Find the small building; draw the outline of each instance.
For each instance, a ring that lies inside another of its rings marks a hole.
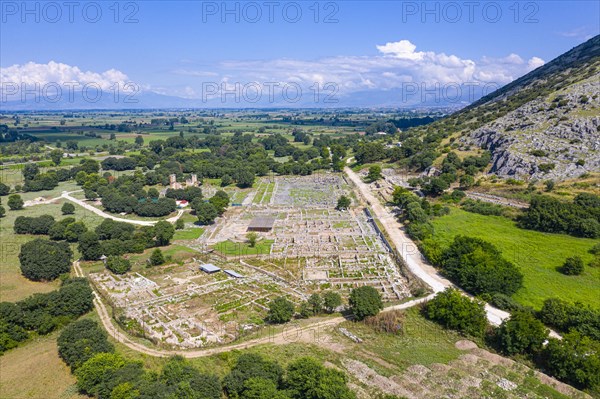
[[[223,271],[228,275],[235,278],[244,278],[244,276],[232,270],[228,269],[227,269]]]
[[[204,264],[200,266],[200,270],[205,272],[206,273],[210,274],[218,272],[221,270],[220,268],[212,264]]]
[[[176,203],[177,207],[182,208],[184,208],[188,206],[189,204],[190,203],[186,200],[176,200]]]
[[[272,217],[257,217],[252,220],[248,226],[247,231],[262,232],[270,232],[273,228],[274,223],[276,218]]]

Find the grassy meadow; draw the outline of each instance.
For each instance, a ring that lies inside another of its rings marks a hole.
[[[546,298],[557,297],[573,302],[578,301],[600,309],[600,268],[592,268],[586,265],[594,258],[588,251],[598,240],[573,237],[569,235],[545,233],[517,228],[515,221],[499,216],[486,216],[468,212],[452,206],[450,214],[433,220],[434,230],[434,239],[446,246],[459,234],[477,237],[493,243],[502,253],[504,257],[519,267],[524,275],[524,286],[513,296],[519,303],[539,309]],[[567,258],[575,255],[581,256],[586,266],[584,273],[579,276],[565,276],[557,270]]]

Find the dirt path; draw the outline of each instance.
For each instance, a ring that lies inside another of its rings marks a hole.
[[[450,281],[439,275],[436,269],[431,265],[425,261],[417,246],[407,234],[402,230],[402,226],[386,207],[381,204],[380,201],[375,198],[367,184],[363,182],[359,175],[353,171],[349,167],[345,167],[345,171],[348,176],[357,187],[361,194],[383,226],[391,240],[406,263],[411,272],[431,287],[435,294],[436,293],[444,290],[448,287],[455,287]],[[485,306],[488,320],[492,325],[498,326],[511,315],[509,313],[486,304]],[[550,330],[550,337],[561,339],[561,336],[554,331]]]
[[[328,347],[330,343],[324,328],[333,327],[347,320],[343,317],[337,317],[315,322],[301,326],[290,324],[281,331],[269,333],[262,337],[235,344],[188,351],[178,350],[165,350],[149,348],[131,339],[114,325],[108,310],[94,290],[94,303],[102,324],[110,336],[120,343],[135,351],[157,357],[166,357],[178,355],[188,358],[195,358],[208,356],[237,349],[244,349],[264,344],[282,345],[297,342],[304,342],[324,345]],[[428,297],[385,308],[384,311],[407,309],[420,304],[432,298],[433,294]],[[84,275],[78,260],[73,265],[76,276],[83,277]]]
[[[146,221],[130,219],[120,218],[109,214],[83,201],[73,197],[69,194],[79,191],[75,191],[69,192],[63,191],[61,197],[73,202],[82,207],[100,216],[105,218],[109,218],[116,221],[139,225],[146,226],[152,226],[158,222],[158,220],[154,221]],[[174,223],[181,217],[184,212],[181,208],[176,215],[165,220],[171,223]]]
[[[386,207],[381,204],[373,195],[368,185],[364,183],[358,174],[346,167],[345,172],[357,187],[377,218],[383,226],[394,245],[407,264],[411,272],[431,287],[434,293],[440,292],[453,285],[450,281],[440,276],[435,268],[426,262],[415,244],[402,229],[402,226]],[[509,313],[486,305],[486,310],[489,322],[494,325],[500,325],[503,320],[509,317]]]

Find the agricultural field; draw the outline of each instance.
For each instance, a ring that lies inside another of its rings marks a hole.
[[[598,240],[580,238],[559,234],[544,233],[518,228],[512,220],[499,216],[486,216],[472,213],[453,207],[449,215],[436,218],[432,221],[435,233],[433,238],[445,246],[449,244],[455,235],[461,234],[481,238],[492,243],[502,252],[504,257],[518,266],[524,275],[524,287],[513,296],[519,303],[539,309],[546,298],[557,297],[573,302],[578,301],[600,309],[600,296],[597,291],[600,286],[600,268],[587,267],[581,276],[565,276],[557,270],[564,262],[566,258],[576,255],[581,256],[586,266],[593,257],[588,251]]]

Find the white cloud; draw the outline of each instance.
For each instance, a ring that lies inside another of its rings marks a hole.
[[[532,57],[528,62],[529,69],[530,71],[535,69],[545,64],[545,61],[542,59],[538,57]]]
[[[41,86],[52,84],[57,84],[62,86],[78,84],[82,86],[89,84],[93,84],[99,86],[103,90],[110,90],[115,84],[119,84],[122,88],[129,80],[127,75],[120,71],[115,69],[110,69],[104,72],[83,71],[76,66],[51,61],[46,64],[42,64],[31,62],[22,65],[17,64],[4,68],[0,68],[0,80],[4,85],[13,84],[20,86],[24,83],[27,87],[31,87],[37,84]]]
[[[376,45],[377,49],[382,53],[386,55],[390,55],[394,57],[402,59],[415,60],[422,60],[424,56],[424,52],[415,52],[416,46],[407,40],[401,40],[397,42],[389,42],[384,45]]]
[[[216,83],[230,89],[238,83],[244,84],[256,82],[262,85],[276,83],[280,85],[296,83],[308,89],[318,84],[321,90],[328,83],[335,83],[340,97],[363,91],[403,89],[408,83],[430,88],[435,86],[473,84],[501,86],[544,64],[542,59],[534,56],[525,62],[521,56],[513,53],[501,58],[483,57],[476,61],[452,54],[438,53],[431,51],[417,51],[417,46],[406,39],[375,46],[380,53],[372,56],[333,56],[310,60],[282,58],[269,60],[236,60],[219,62],[208,67],[204,63],[195,70],[192,62],[171,71],[171,77],[167,76],[161,80],[160,87],[142,86],[145,90],[189,98],[200,98],[205,82]],[[4,82],[44,83],[55,82],[61,84],[66,82],[95,83],[108,90],[114,83],[124,83],[129,79],[123,72],[113,69],[102,72],[82,71],[77,67],[51,61],[47,64],[28,63],[0,69],[0,79]],[[179,80],[179,86],[172,83]]]
[[[260,82],[297,83],[309,86],[315,83],[323,84],[329,82],[336,83],[342,95],[358,91],[374,89],[390,89],[399,88],[409,82],[430,86],[437,84],[441,85],[473,83],[504,85],[544,63],[536,56],[526,63],[518,54],[511,54],[502,58],[494,58],[484,57],[477,62],[469,59],[464,59],[456,55],[426,51],[416,51],[417,46],[406,39],[375,46],[381,54],[373,56],[341,56],[327,57],[315,60],[278,59],[255,61],[224,61],[215,66],[215,71],[219,71],[217,82],[223,81],[244,83],[251,82]],[[191,75],[192,71],[187,71],[186,75]],[[182,71],[173,71],[179,75]]]

